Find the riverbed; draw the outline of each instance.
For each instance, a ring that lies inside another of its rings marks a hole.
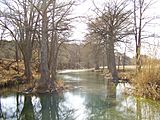
[[[28,95],[19,94],[14,92],[9,92],[6,94],[0,94],[0,120],[160,120],[160,102],[139,98],[132,96],[127,96],[123,94],[126,88],[130,84],[126,83],[120,83],[116,86],[111,81],[107,80],[99,73],[92,72],[88,71],[78,71],[76,72],[65,72],[57,75],[58,79],[64,80],[65,83],[73,86],[73,88],[68,90],[63,91],[63,92],[58,94],[54,93],[50,94]]]

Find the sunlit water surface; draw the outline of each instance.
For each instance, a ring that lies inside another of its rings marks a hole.
[[[22,95],[14,93],[10,93],[5,95],[0,95],[0,120],[160,120],[160,103],[149,100],[138,98],[131,96],[125,96],[122,94],[126,86],[130,86],[127,84],[119,84],[116,86],[112,83],[104,79],[103,76],[98,73],[88,72],[73,72],[71,73],[64,73],[58,75],[58,79],[63,79],[67,84],[71,84],[75,87],[71,90],[67,90],[62,93],[58,94],[52,94],[30,95]]]

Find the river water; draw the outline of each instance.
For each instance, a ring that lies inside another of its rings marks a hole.
[[[129,85],[127,84],[119,84],[116,86],[111,82],[103,78],[103,76],[98,73],[90,72],[73,72],[69,73],[58,74],[58,79],[63,79],[67,84],[71,84],[75,87],[70,90],[63,91],[63,93],[57,94],[51,94],[29,95],[24,95],[10,92],[6,94],[0,94],[0,120],[160,120],[160,102],[157,102],[140,98],[138,98],[131,96],[125,96],[123,93],[124,89]]]

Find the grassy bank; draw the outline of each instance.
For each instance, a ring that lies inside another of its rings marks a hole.
[[[122,82],[126,82],[126,81],[131,83],[134,89],[133,88],[133,93],[134,95],[143,97],[150,98],[156,100],[160,100],[160,62],[156,60],[145,60],[147,61],[143,62],[142,68],[140,72],[136,73],[136,71],[135,66],[126,66],[124,70],[123,67],[119,67],[119,72],[118,76],[121,81],[122,79]],[[24,76],[23,77],[24,70],[23,61],[19,61],[19,65],[17,67],[17,63],[13,60],[0,60],[0,88],[7,87],[13,87],[20,84],[25,84],[26,82],[26,80]],[[39,78],[39,74],[33,70],[33,80],[31,81],[31,85],[34,85],[35,81],[36,80]],[[63,81],[56,81],[55,85],[56,85],[57,90],[62,88],[62,90],[65,85],[64,85]],[[110,75],[108,70],[105,67],[104,72],[105,73],[101,73],[108,79],[111,79],[111,75]]]
[[[141,97],[148,98],[155,100],[160,100],[160,62],[157,60],[150,59],[143,61],[143,63],[142,68],[140,72],[136,72],[136,67],[134,66],[126,66],[124,70],[122,67],[119,67],[118,73],[119,81],[120,82],[129,82],[132,86],[132,92],[128,94],[130,94]],[[104,70],[104,74],[106,76],[108,76],[110,77],[106,77],[107,79],[111,77],[108,75],[110,74],[105,74],[109,72],[107,70]],[[127,94],[127,91],[126,92]]]
[[[19,61],[18,66],[15,60],[9,59],[0,59],[0,89],[5,88],[13,88],[11,89],[15,88],[14,91],[23,92],[26,90],[33,89],[35,85],[35,83],[40,77],[40,75],[37,71],[36,73],[36,69],[34,69],[32,70],[33,78],[31,81],[29,81],[25,78],[24,73],[24,66],[23,61]],[[66,85],[65,87],[63,80],[59,80],[55,81],[55,91],[59,91],[63,89],[66,89],[67,87]],[[31,67],[34,68],[34,66]]]
[[[153,99],[156,100],[160,100],[160,63],[156,60],[149,60],[145,61],[142,68],[140,72],[138,72],[134,78],[132,80],[133,86],[135,87],[134,94],[140,96]]]
[[[9,87],[17,84],[24,83],[24,79],[26,78],[23,77],[24,69],[23,62],[21,61],[19,61],[19,65],[17,65],[16,61],[11,59],[1,59],[0,62],[0,85],[1,89],[2,87],[6,87],[10,86]]]

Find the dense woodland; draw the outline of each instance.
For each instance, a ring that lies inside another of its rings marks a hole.
[[[141,55],[141,47],[145,38],[152,38],[154,34],[146,35],[144,31],[148,23],[153,20],[144,13],[151,7],[153,3],[151,0],[150,2],[143,0],[121,0],[123,1],[115,0],[105,1],[104,6],[99,8],[94,1],[92,2],[94,7],[93,11],[94,15],[92,16],[76,16],[72,15],[75,6],[79,5],[82,1],[71,0],[67,1],[53,0],[1,0],[0,3],[3,6],[0,10],[0,24],[1,32],[0,39],[0,62],[1,78],[2,80],[5,73],[4,70],[9,71],[10,67],[15,70],[13,77],[21,73],[24,79],[29,82],[35,78],[34,74],[39,74],[40,78],[36,82],[34,86],[34,91],[40,92],[45,91],[51,91],[55,89],[56,73],[57,70],[68,69],[93,68],[97,69],[101,66],[107,66],[110,73],[111,73],[113,81],[119,81],[118,72],[116,66],[119,65],[136,65],[135,73],[138,77],[137,80],[144,84],[151,86],[150,81],[153,78],[149,78],[148,81],[142,79],[138,80],[143,72],[144,75],[142,67],[145,63],[147,75],[152,74],[152,70],[158,74],[154,79],[154,84],[159,85],[159,61],[157,58]],[[88,27],[88,31],[83,42],[79,43],[69,39],[74,31],[72,22],[80,18],[85,20]],[[135,56],[133,59],[126,56],[126,50],[122,53],[118,52],[117,46],[123,46],[127,47],[134,40]],[[158,87],[153,89],[159,91]]]

